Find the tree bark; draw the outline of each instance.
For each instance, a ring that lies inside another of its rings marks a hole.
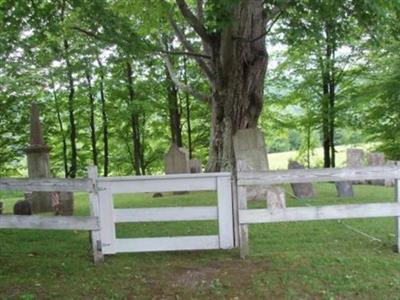
[[[140,122],[136,107],[132,107],[131,114],[132,141],[133,141],[134,164],[135,175],[141,175],[142,165],[142,158],[143,154],[142,149],[140,133]],[[127,82],[128,90],[129,96],[128,94],[130,104],[133,104],[135,100],[135,95],[133,86],[132,69],[132,64],[128,61],[126,62]]]
[[[216,33],[208,33],[201,21],[189,9],[184,0],[177,0],[178,7],[185,18],[202,40],[204,49],[211,58],[206,67],[212,69],[212,74],[208,76],[212,90],[211,109],[211,127],[209,151],[209,160],[206,171],[235,170],[235,160],[232,137],[238,129],[253,128],[257,126],[258,119],[263,108],[264,82],[267,65],[267,55],[265,43],[265,35],[267,20],[267,14],[262,0],[251,0],[241,1],[232,11],[232,19],[229,23]]]
[[[187,129],[188,143],[189,159],[192,159],[193,157],[192,135],[191,122],[191,112],[190,101],[190,97],[188,91],[184,93],[185,98],[186,118]],[[184,64],[184,84],[186,85],[188,84],[187,73],[187,61],[185,56],[183,60]]]
[[[69,56],[69,45],[68,41],[64,38],[64,57],[66,64],[67,68],[67,72],[69,87],[68,103],[68,107],[70,127],[70,133],[71,155],[71,161],[70,168],[68,172],[68,177],[72,178],[76,178],[77,166],[77,161],[76,128],[74,107],[74,97],[75,91],[73,75],[72,71],[72,67]]]
[[[90,114],[89,120],[90,128],[91,141],[92,151],[92,157],[93,163],[96,167],[98,164],[98,154],[96,142],[97,142],[96,134],[95,115],[95,101],[92,89],[91,76],[88,63],[86,65],[85,71],[85,75],[87,84],[89,100]]]
[[[106,102],[104,90],[104,73],[103,66],[100,59],[98,55],[96,55],[96,59],[100,69],[100,94],[101,106],[103,134],[104,157],[104,161],[103,172],[104,177],[107,177],[109,172],[109,152],[108,131],[108,117],[106,107]]]

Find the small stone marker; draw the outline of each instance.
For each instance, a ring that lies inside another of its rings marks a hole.
[[[313,187],[311,183],[291,183],[291,186],[296,197],[300,199],[308,198],[312,198],[315,197],[315,193]],[[291,160],[288,165],[288,169],[304,169],[303,165],[296,161]]]
[[[336,188],[338,197],[343,198],[349,197],[353,197],[354,196],[352,183],[348,181],[343,181],[339,182],[336,182]]]
[[[13,211],[14,215],[32,215],[32,206],[29,200],[20,200],[16,202],[13,208]]]
[[[60,205],[61,215],[68,216],[72,216],[74,211],[74,197],[73,192],[61,192],[59,193],[60,199]]]
[[[163,197],[163,194],[159,192],[153,194],[153,198],[159,198]]]
[[[346,166],[349,168],[363,167],[364,165],[364,150],[360,149],[356,149],[355,148],[351,149],[347,149],[346,152]],[[365,184],[365,181],[352,181],[353,184]]]
[[[400,161],[387,160],[386,165],[389,166],[400,166]],[[385,186],[389,187],[393,187],[394,185],[394,181],[395,181],[392,177],[391,179],[387,179],[383,180],[385,181]]]
[[[369,153],[367,157],[368,162],[368,166],[384,166],[385,164],[385,157],[384,153],[380,152],[377,152],[373,153]],[[372,180],[369,182],[373,185],[385,185],[385,180],[383,179],[379,179],[377,180]]]
[[[242,129],[237,131],[233,138],[233,140],[237,170],[238,172],[255,171],[268,171],[269,167],[264,136],[261,130],[257,128],[253,128],[251,129]],[[265,185],[253,186],[247,188],[247,200],[265,200],[267,196],[267,192],[270,187]]]
[[[191,159],[189,162],[190,173],[201,173],[202,169],[201,167],[201,163],[200,160],[196,159]]]
[[[282,187],[270,187],[267,192],[267,208],[268,210],[281,209],[286,208],[285,191]]]

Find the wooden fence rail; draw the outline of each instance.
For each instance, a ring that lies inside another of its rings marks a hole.
[[[241,257],[243,258],[249,253],[248,234],[248,224],[281,222],[323,220],[356,218],[395,217],[396,225],[396,232],[397,236],[396,241],[397,249],[400,250],[400,168],[397,166],[379,166],[375,167],[354,168],[332,169],[299,169],[283,171],[255,172],[238,173],[237,186],[238,211],[239,235],[239,242]],[[330,182],[345,181],[375,180],[378,179],[392,179],[395,178],[395,203],[377,203],[363,204],[333,205],[313,207],[296,207],[268,209],[247,209],[247,186],[260,185],[268,185],[292,183]]]
[[[56,191],[63,192],[93,192],[93,186],[91,180],[85,179],[64,179],[42,178],[38,179],[18,178],[0,178],[0,190],[10,190],[30,192],[41,192],[39,191],[48,192]]]

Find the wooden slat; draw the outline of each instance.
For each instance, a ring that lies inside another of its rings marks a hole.
[[[0,178],[0,190],[13,190],[29,192],[38,191],[63,191],[78,192],[80,191],[89,192],[93,190],[93,188],[90,180],[84,179],[64,179],[42,178],[38,179],[16,178]]]
[[[132,176],[102,177],[98,178],[98,182],[109,182],[118,181],[116,182],[125,181],[136,182],[152,180],[167,180],[182,179],[205,178],[228,177],[232,175],[227,172],[219,172],[217,173],[207,173],[185,174],[187,173],[179,174],[174,174],[143,176]]]
[[[114,210],[113,205],[113,196],[110,190],[101,190],[98,192],[99,202],[100,224],[101,229],[100,232],[100,236],[102,249],[104,254],[110,254],[115,253],[115,241],[116,237],[115,226]]]
[[[146,208],[124,209],[114,209],[115,215],[115,223],[134,222],[153,222],[176,221],[184,221],[207,220],[216,220],[218,216],[217,215],[217,207],[208,206],[210,207],[182,207]]]
[[[219,245],[221,249],[229,249],[233,248],[234,244],[233,218],[232,203],[232,196],[231,181],[230,177],[216,177],[217,183],[218,207],[218,213],[219,235]]]
[[[300,221],[323,220],[338,219],[361,218],[386,217],[400,216],[400,203],[373,203],[371,204],[361,204],[339,205],[335,205],[315,207],[294,207],[282,209],[275,209],[272,211],[265,209],[257,209],[239,210],[239,220],[240,224],[268,223],[279,222]]]
[[[244,259],[249,253],[249,243],[248,230],[248,226],[249,225],[240,223],[241,219],[241,215],[240,214],[241,211],[247,211],[247,192],[246,187],[240,186],[237,189],[237,194],[239,213],[239,241],[240,253],[240,257]]]
[[[108,182],[106,181],[99,181],[97,186],[101,189],[110,189],[113,194],[126,193],[162,192],[185,191],[203,191],[214,190],[216,189],[215,178],[209,177],[200,177],[198,178],[179,178],[169,179],[165,178],[161,179],[152,179],[136,181],[123,180],[119,181],[116,180]]]
[[[217,235],[212,235],[210,236],[198,236],[176,237],[167,237],[145,238],[121,239],[116,239],[116,252],[147,252],[170,251],[204,250],[205,249],[219,249],[219,240]]]
[[[41,216],[31,216],[9,215],[0,215],[0,228],[5,229],[5,228],[12,229],[41,229],[64,230],[99,230],[98,217],[88,217],[66,216],[57,216],[53,217]]]
[[[368,180],[383,179],[400,178],[400,168],[397,166],[376,166],[374,167],[353,168],[333,169],[295,169],[283,171],[253,172],[247,172],[239,173],[238,178],[238,186],[272,184],[295,183],[322,182],[351,181],[355,180],[359,181]]]

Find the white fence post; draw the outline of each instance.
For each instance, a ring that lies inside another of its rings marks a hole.
[[[232,194],[231,181],[229,176],[225,176],[223,177],[217,177],[217,184],[218,206],[218,213],[219,235],[219,243],[221,249],[228,249],[233,248],[234,244],[234,230],[233,225],[232,202]]]
[[[400,216],[396,217],[395,218],[395,226],[396,244],[396,252],[400,252]],[[396,178],[394,184],[395,202],[400,203],[400,179]]]
[[[248,236],[248,225],[246,224],[240,224],[239,227],[239,238],[240,254],[241,258],[245,258],[249,253]],[[245,186],[238,186],[237,189],[237,196],[239,212],[241,211],[239,210],[246,210],[247,208],[247,190]]]
[[[98,175],[96,166],[89,166],[87,171],[88,173],[88,178],[91,179],[92,183],[93,190],[89,194],[89,200],[90,212],[91,216],[98,217],[98,222],[100,225],[99,203],[99,199],[97,189],[97,177]],[[93,230],[90,232],[91,238],[91,242],[93,251],[93,255],[94,263],[104,262],[104,257],[102,252],[101,239],[100,230]]]
[[[98,190],[99,199],[100,215],[100,225],[101,229],[100,232],[102,245],[102,249],[104,254],[116,254],[115,244],[116,238],[115,224],[115,220],[113,202],[113,195],[111,189]]]

